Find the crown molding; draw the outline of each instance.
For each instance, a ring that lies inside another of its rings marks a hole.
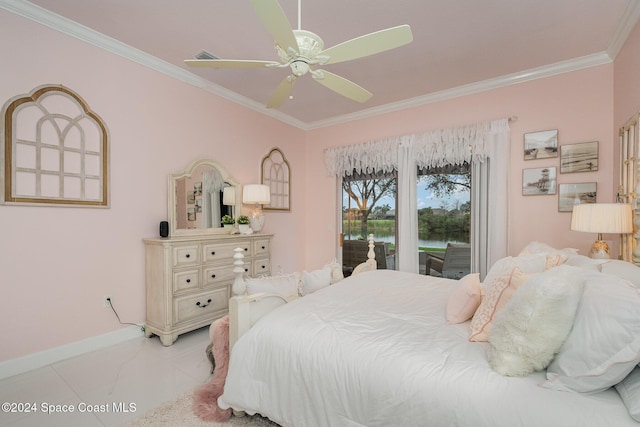
[[[640,19],[640,1],[634,0],[628,1],[628,3],[620,23],[618,26],[617,30],[612,39],[607,50],[608,54],[614,61],[632,31]]]
[[[607,51],[585,56],[461,86],[429,94],[352,113],[313,122],[303,122],[277,110],[268,109],[262,104],[217,85],[182,68],[164,61],[126,44],[24,0],[0,0],[0,7],[13,13],[41,24],[100,48],[172,77],[292,126],[305,131],[334,125],[434,103],[454,98],[478,93],[503,87],[596,66],[611,63],[622,47],[626,39],[640,18],[640,1],[630,0],[624,17]]]
[[[606,52],[602,52],[535,68],[474,83],[468,84],[421,96],[360,111],[355,113],[348,114],[306,124],[306,130],[316,129],[393,112],[425,105],[496,89],[512,85],[597,66],[611,63],[613,61]]]

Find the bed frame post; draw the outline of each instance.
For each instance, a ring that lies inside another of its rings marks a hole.
[[[245,271],[243,265],[244,267],[244,260],[243,248],[238,248],[234,249],[235,254],[233,255],[234,260],[234,266],[233,272],[235,276],[235,279],[232,285],[231,291],[233,296],[240,296],[246,294],[246,284],[243,277]]]

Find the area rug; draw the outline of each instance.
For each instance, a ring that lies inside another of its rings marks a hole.
[[[151,410],[141,417],[124,426],[127,427],[234,427],[279,427],[278,424],[272,422],[266,418],[258,416],[260,415],[239,417],[233,416],[227,421],[223,422],[207,422],[202,420],[195,415],[192,408],[193,402],[193,392],[188,392],[177,399],[173,401],[167,402],[158,407]]]

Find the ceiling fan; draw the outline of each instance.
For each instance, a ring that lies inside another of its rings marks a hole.
[[[344,42],[324,50],[323,40],[315,33],[301,29],[301,0],[298,0],[298,30],[293,30],[277,0],[249,0],[260,20],[274,39],[274,46],[280,61],[209,59],[196,59],[183,61],[188,65],[194,67],[227,68],[290,68],[291,73],[282,80],[267,103],[267,108],[278,108],[290,94],[295,80],[308,73],[317,82],[339,94],[358,102],[365,102],[371,97],[372,93],[347,79],[317,67],[351,60],[375,54],[410,43],[414,39],[409,25],[403,25],[367,34]]]

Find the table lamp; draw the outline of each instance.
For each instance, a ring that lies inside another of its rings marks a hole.
[[[589,255],[592,258],[606,259],[610,258],[610,250],[608,245],[602,238],[602,233],[623,234],[633,232],[632,219],[632,208],[630,204],[610,203],[587,203],[574,206],[571,223],[571,230],[585,232],[598,233],[598,240],[593,243]]]
[[[259,184],[249,184],[244,186],[243,191],[243,203],[250,204],[255,204],[255,207],[249,216],[251,228],[254,232],[258,232],[262,230],[265,220],[261,205],[268,204],[270,203],[270,186]]]

